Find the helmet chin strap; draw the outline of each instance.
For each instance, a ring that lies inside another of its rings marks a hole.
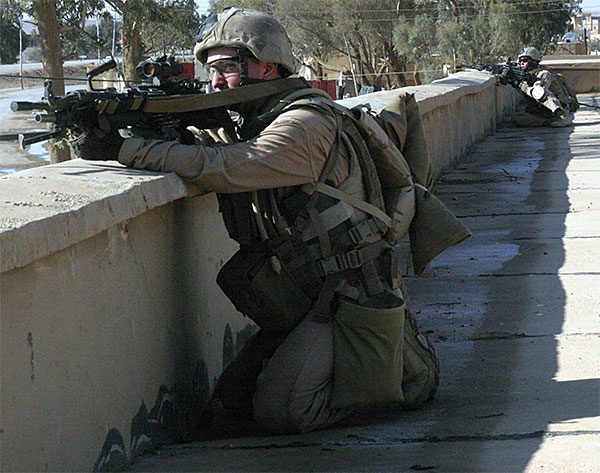
[[[237,49],[240,67],[240,73],[241,81],[239,86],[244,86],[254,84],[262,83],[268,81],[264,79],[250,78],[248,71],[248,60],[251,56],[248,50],[244,48]]]

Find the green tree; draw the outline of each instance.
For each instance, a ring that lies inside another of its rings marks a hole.
[[[20,43],[20,27],[19,29],[20,14],[19,10],[14,5],[7,2],[0,2],[0,64],[10,64],[15,62],[19,53]],[[27,35],[23,35],[23,49],[25,49],[28,43]]]
[[[123,47],[125,55],[124,71],[126,79],[130,80],[134,79],[134,71],[137,64],[149,55],[156,54],[173,53],[193,46],[193,39],[201,20],[195,10],[195,4],[193,0],[106,0],[106,2],[118,12],[122,18],[123,30]]]
[[[393,42],[393,24],[401,14],[399,10],[414,7],[420,0],[313,0],[308,4],[294,0],[280,0],[276,1],[260,0],[215,0],[211,2],[211,11],[220,11],[227,6],[240,6],[269,12],[279,19],[286,29],[292,41],[296,55],[301,59],[314,58],[316,65],[304,60],[304,66],[314,69],[317,75],[321,75],[323,66],[328,64],[334,57],[346,56],[349,49],[360,83],[380,87],[394,87],[405,84],[404,75],[398,72],[406,70],[406,57],[398,53]]]
[[[80,45],[79,53],[86,55],[91,58],[96,58],[99,51],[100,59],[112,54],[113,34],[115,42],[115,57],[121,52],[121,48],[119,39],[122,37],[122,30],[120,22],[115,20],[109,12],[105,11],[97,18],[98,24],[87,24],[85,28],[85,36]]]
[[[417,72],[419,68],[430,69],[438,67],[432,57],[436,46],[436,40],[435,15],[429,14],[421,14],[411,19],[403,17],[398,19],[393,31],[394,46],[398,52],[403,55],[414,64],[415,74],[415,80],[417,83]],[[436,77],[433,73],[427,76]]]
[[[552,38],[563,34],[567,29],[571,14],[578,9],[580,0],[550,0],[543,2],[525,2],[521,0],[467,0],[459,3],[453,0],[440,0],[438,7],[438,24],[437,39],[441,52],[459,64],[471,64],[476,61],[497,59],[509,56],[514,57],[522,46],[527,45],[535,46],[543,53],[552,47]]]

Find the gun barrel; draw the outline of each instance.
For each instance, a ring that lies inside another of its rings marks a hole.
[[[38,102],[16,101],[11,102],[10,107],[13,112],[23,111],[42,110],[48,110],[48,104],[44,102]]]
[[[56,120],[56,115],[53,113],[39,113],[34,116],[36,122],[41,123],[54,123]]]
[[[56,130],[48,132],[38,134],[35,136],[28,136],[25,134],[20,134],[18,137],[19,144],[21,149],[25,149],[26,146],[39,142],[44,141],[50,140],[50,139],[59,137],[63,134],[61,130]]]

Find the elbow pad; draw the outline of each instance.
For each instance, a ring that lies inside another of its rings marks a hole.
[[[543,87],[539,85],[534,85],[531,90],[531,94],[533,98],[539,101],[543,100],[546,96],[546,89]]]

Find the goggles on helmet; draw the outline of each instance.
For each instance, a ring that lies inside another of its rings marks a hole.
[[[218,21],[218,15],[215,14],[208,17],[200,26],[198,32],[195,37],[196,42],[201,42]]]
[[[226,76],[240,72],[239,56],[234,57],[219,59],[205,65],[205,69],[208,75],[209,79],[212,79],[217,74],[224,76]]]

